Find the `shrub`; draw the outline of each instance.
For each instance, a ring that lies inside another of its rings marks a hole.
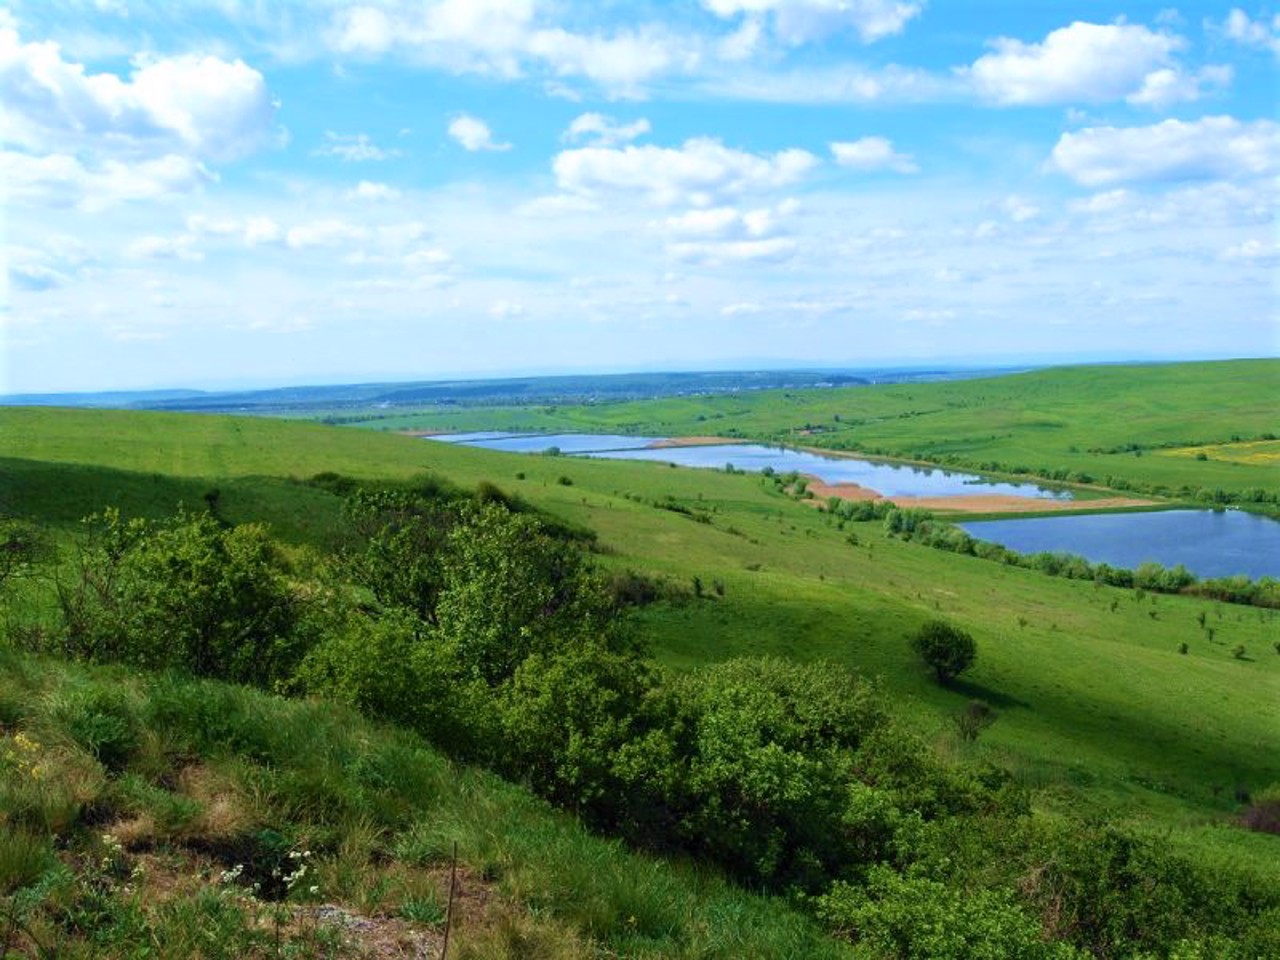
[[[1254,796],[1241,821],[1247,829],[1258,832],[1280,835],[1280,784],[1275,784]]]
[[[987,890],[967,891],[922,877],[901,876],[883,865],[871,869],[865,887],[837,881],[817,902],[819,916],[839,932],[867,947],[873,956],[897,960],[1002,960],[1014,957],[1032,960],[1080,956],[1068,947],[1042,942],[1040,924],[1017,906],[1011,893]]]
[[[970,667],[976,656],[976,643],[970,634],[942,620],[932,620],[925,623],[911,639],[911,647],[934,672],[939,683],[946,683]]]

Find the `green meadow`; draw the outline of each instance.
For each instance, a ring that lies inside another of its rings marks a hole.
[[[1104,485],[1107,477],[1141,491],[1177,495],[1184,490],[1277,491],[1280,464],[1264,455],[1241,456],[1215,445],[1275,438],[1280,429],[1275,400],[1280,394],[1280,360],[1244,360],[1219,362],[1062,368],[991,378],[937,383],[781,391],[548,408],[449,407],[380,415],[357,425],[374,429],[458,431],[488,429],[543,431],[604,430],[643,434],[741,436],[837,450],[847,450],[1000,472],[1075,479],[1085,476]]]
[[[1070,580],[896,539],[879,522],[843,523],[757,475],[674,468],[661,464],[497,453],[384,432],[282,420],[160,413],[0,408],[0,513],[37,525],[63,550],[79,542],[82,516],[112,505],[128,516],[159,518],[212,503],[227,523],[265,522],[297,570],[312,570],[343,530],[342,500],[318,473],[378,484],[435,475],[467,490],[485,482],[547,514],[595,532],[592,561],[607,570],[636,572],[672,586],[672,596],[631,613],[634,630],[661,669],[678,676],[739,656],[844,664],[873,681],[901,720],[947,762],[1004,767],[1029,794],[1036,818],[1111,823],[1201,864],[1268,887],[1280,882],[1277,838],[1238,825],[1246,798],[1280,782],[1280,623],[1274,610]],[[518,789],[412,746],[433,806],[372,794],[340,773],[359,752],[409,750],[407,735],[375,730],[317,703],[293,704],[213,685],[178,687],[8,654],[0,728],[33,730],[73,758],[77,734],[47,707],[65,693],[123,684],[125,708],[141,737],[124,770],[172,784],[168,798],[100,779],[81,756],[90,787],[66,786],[135,811],[166,842],[192,836],[210,799],[191,778],[157,772],[177,751],[229,781],[253,822],[288,822],[300,837],[327,829],[335,839],[321,866],[327,885],[353,904],[361,883],[378,885],[360,910],[429,916],[437,934],[445,849],[458,838],[465,869],[486,879],[495,908],[475,918],[465,956],[839,956],[842,949],[782,902],[741,893],[704,866],[665,867],[591,836]],[[612,429],[665,434],[719,433],[781,438],[808,428],[805,443],[935,457],[965,449],[976,459],[1021,454],[1027,463],[1080,467],[1123,462],[1129,478],[1158,485],[1275,485],[1271,468],[1252,446],[1271,426],[1263,395],[1278,365],[1244,362],[1164,368],[1069,370],[952,384],[675,400],[567,410],[477,410],[405,417],[396,428]],[[157,726],[156,689],[169,698],[222,697],[256,724],[320,730],[327,753],[257,772],[211,743],[157,744],[165,737],[197,736]],[[937,617],[971,632],[979,650],[974,668],[941,687],[908,649],[907,636]],[[6,626],[48,615],[48,581],[35,576],[8,584]],[[953,717],[975,698],[992,705],[997,720],[973,742],[958,736]],[[1175,422],[1208,383],[1221,392],[1219,409]],[[253,938],[263,920],[240,904],[245,954],[272,955]],[[430,820],[429,857],[404,855]],[[336,823],[322,816],[327,790],[345,812]],[[302,945],[310,935],[291,913],[286,935]],[[991,433],[986,445],[964,440],[981,418]],[[1134,442],[1144,456],[1086,451]],[[1214,443],[1205,459],[1176,452]],[[1088,429],[1104,406],[1121,412]],[[176,921],[147,915],[156,930]],[[919,414],[889,416],[909,402]],[[0,865],[17,877],[26,861]]]
[[[231,521],[265,520],[286,544],[321,546],[338,521],[339,499],[301,481],[325,470],[366,480],[406,479],[428,471],[469,487],[486,480],[556,515],[598,531],[602,564],[664,576],[678,582],[723,582],[724,595],[685,605],[656,605],[641,612],[642,631],[660,661],[680,670],[744,654],[775,653],[802,660],[836,659],[877,678],[903,710],[945,750],[970,750],[1009,765],[1040,788],[1045,806],[1097,805],[1155,829],[1174,829],[1177,841],[1233,852],[1266,866],[1273,841],[1229,829],[1237,788],[1256,790],[1280,778],[1280,725],[1264,721],[1280,683],[1275,611],[1070,581],[890,539],[875,522],[838,528],[811,505],[780,494],[756,476],[671,468],[663,465],[504,454],[363,431],[271,420],[169,414],[12,409],[0,412],[6,452],[0,502],[7,513],[38,519],[70,534],[84,514],[113,503],[136,515],[165,516],[179,502],[198,507],[204,494],[216,489],[222,515]],[[978,637],[978,665],[955,690],[938,688],[907,653],[904,637],[935,615],[954,621]],[[974,695],[998,705],[999,721],[973,746],[950,742],[948,715]],[[668,499],[707,516],[708,524],[651,504]]]

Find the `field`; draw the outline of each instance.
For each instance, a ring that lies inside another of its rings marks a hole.
[[[1280,728],[1263,720],[1280,684],[1275,612],[1068,581],[889,539],[877,524],[853,524],[857,547],[826,516],[777,492],[759,478],[661,466],[502,454],[362,431],[279,421],[167,414],[14,409],[0,412],[6,452],[0,506],[71,535],[80,516],[107,503],[132,513],[163,515],[179,500],[194,505],[216,488],[221,512],[229,521],[263,520],[294,547],[323,544],[337,518],[338,498],[298,481],[325,470],[362,478],[407,478],[429,470],[468,487],[486,479],[548,511],[599,531],[603,564],[689,581],[722,582],[723,595],[688,604],[657,604],[641,613],[641,628],[660,663],[686,669],[745,653],[771,652],[802,660],[833,658],[875,677],[916,727],[944,753],[999,761],[1036,789],[1036,803],[1045,811],[1087,809],[1168,837],[1170,844],[1276,877],[1275,839],[1233,828],[1237,794],[1280,780]],[[974,633],[981,649],[976,669],[952,690],[937,687],[907,652],[904,639],[921,621],[941,615]],[[976,744],[962,744],[952,734],[949,716],[975,695],[995,705],[1000,719]],[[707,515],[707,524],[652,504],[667,500]]]
[[[994,378],[940,383],[743,393],[735,396],[695,397],[571,407],[449,407],[394,413],[358,425],[373,429],[455,431],[486,429],[545,431],[603,430],[647,434],[745,436],[829,449],[857,451],[1001,472],[1118,483],[1146,492],[1275,490],[1279,485],[1273,445],[1279,426],[1274,399],[1280,392],[1280,360],[1246,360],[1188,364],[1063,368]],[[1187,447],[1230,445],[1202,460],[1179,452]],[[1261,440],[1273,446],[1238,448],[1235,444]]]

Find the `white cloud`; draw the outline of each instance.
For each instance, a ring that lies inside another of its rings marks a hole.
[[[325,219],[294,227],[288,230],[285,236],[285,243],[290,249],[324,248],[338,246],[348,242],[362,240],[367,236],[367,230],[338,219]]]
[[[190,192],[217,178],[200,163],[188,157],[172,155],[130,163],[112,159],[86,163],[73,156],[62,154],[38,156],[10,151],[0,151],[0,179],[7,187],[9,200],[17,203],[96,210],[122,202],[160,199]]]
[[[916,173],[920,169],[910,155],[896,152],[888,139],[876,136],[872,136],[849,142],[832,142],[830,148],[837,163],[842,166],[862,172],[870,172],[880,170],[890,170],[905,174]]]
[[[1023,223],[1035,218],[1041,213],[1040,209],[1023,198],[1012,195],[1001,201],[1001,208],[1015,223]]]
[[[753,18],[769,16],[774,32],[784,42],[795,45],[822,39],[835,33],[853,30],[865,44],[900,33],[908,22],[922,11],[924,3],[905,0],[703,0],[703,5],[720,17],[728,18],[743,14]]]
[[[723,197],[791,185],[807,175],[820,161],[809,152],[793,148],[771,155],[759,155],[732,149],[713,138],[694,138],[677,148],[629,145],[622,148],[590,147],[563,151],[554,158],[553,167],[558,184],[565,192],[590,195],[609,192],[641,196],[665,206],[685,201],[695,206],[710,206]]]
[[[8,246],[3,253],[3,259],[11,286],[18,291],[37,293],[64,287],[71,283],[80,266],[88,259],[87,251],[73,238],[57,238],[43,249],[20,246]]]
[[[1163,110],[1176,103],[1197,101],[1208,92],[1229,87],[1234,75],[1231,66],[1208,66],[1193,74],[1188,73],[1176,68],[1163,68],[1149,73],[1144,79],[1140,89],[1126,97],[1127,102]]]
[[[943,102],[962,99],[967,93],[965,82],[953,76],[942,76],[923,70],[891,64],[883,67],[870,67],[848,63],[837,63],[828,66],[784,69],[746,69],[740,66],[708,75],[698,82],[699,89],[710,95],[740,100],[770,103],[825,104],[897,102]]]
[[[1129,191],[1121,188],[1095,194],[1088,198],[1074,202],[1070,205],[1074,211],[1091,215],[1108,215],[1122,209],[1129,204],[1132,199],[1132,195]]]
[[[983,56],[962,72],[982,97],[1004,105],[1028,105],[1084,102],[1097,103],[1140,95],[1152,73],[1172,67],[1174,54],[1186,46],[1185,40],[1173,34],[1152,31],[1145,26],[1121,23],[1104,25],[1078,21],[1049,33],[1042,43],[1027,43],[1005,36],[991,42],[994,52]],[[1150,81],[1158,87],[1162,80]]]
[[[400,191],[384,183],[362,180],[355,188],[347,192],[346,198],[352,200],[375,202],[383,202],[399,199],[401,195]]]
[[[1259,266],[1270,266],[1280,262],[1280,246],[1273,242],[1269,243],[1258,239],[1249,239],[1237,245],[1231,246],[1222,252],[1221,259],[1229,261],[1240,261]]]
[[[612,118],[598,113],[584,113],[573,120],[566,131],[563,139],[570,142],[580,141],[586,139],[590,146],[610,147],[629,142],[651,131],[651,126],[647,119],[641,118],[629,124],[620,124]]]
[[[343,9],[334,14],[328,38],[330,46],[338,52],[367,58],[400,51],[416,62],[460,73],[474,72],[515,78],[535,69],[550,75],[561,88],[565,79],[582,77],[591,80],[615,95],[636,95],[642,83],[673,68],[685,68],[697,60],[697,49],[684,38],[659,27],[642,27],[605,34],[576,32],[539,23],[533,0],[438,0],[429,4],[388,0],[376,6],[364,5]]]
[[[491,131],[486,122],[466,114],[460,114],[448,124],[448,134],[469,152],[484,151],[506,151],[511,149],[511,144],[495,142]]]
[[[275,110],[262,74],[240,60],[226,61],[214,56],[184,55],[170,58],[136,59],[128,80],[111,73],[89,73],[83,64],[65,59],[57,42],[24,43],[13,23],[0,21],[0,138],[39,153],[93,151],[108,155],[152,156],[173,153],[215,160],[239,157],[261,146],[272,136]]]
[[[326,130],[325,137],[325,144],[312,152],[316,156],[334,156],[348,162],[382,161],[403,155],[401,151],[394,149],[386,149],[378,147],[367,134],[342,135]]]
[[[500,299],[490,304],[489,314],[496,319],[507,319],[521,317],[527,312],[523,304],[505,299]]]
[[[554,194],[535,198],[516,207],[514,212],[519,216],[532,218],[557,217],[592,213],[599,210],[599,205],[584,196],[573,194]]]
[[[644,83],[680,64],[691,66],[698,58],[692,50],[683,49],[678,38],[654,29],[624,32],[611,37],[593,36],[571,33],[559,28],[532,32],[527,42],[528,52],[543,61],[558,76],[585,76],[619,96],[638,96]]]
[[[196,237],[190,233],[174,237],[168,237],[152,235],[140,237],[128,244],[125,249],[125,256],[131,259],[150,260],[166,260],[173,259],[189,261],[198,261],[203,259],[203,253],[195,248]]]
[[[1099,127],[1063,134],[1053,151],[1050,165],[1084,186],[1101,187],[1128,182],[1213,178],[1232,179],[1266,175],[1280,169],[1280,125],[1270,120],[1243,122],[1229,116],[1217,116],[1189,122],[1172,119],[1150,126],[1123,128]]]
[[[245,223],[243,238],[246,245],[254,246],[278,243],[284,238],[284,233],[281,227],[272,219],[268,217],[249,217]]]
[[[1269,50],[1280,57],[1280,14],[1273,15],[1269,21],[1263,18],[1254,21],[1243,9],[1233,8],[1221,26],[1222,33],[1230,39],[1250,47]]]
[[[775,237],[761,240],[739,240],[720,242],[683,242],[670,244],[667,248],[669,255],[684,262],[714,264],[726,262],[745,261],[782,262],[793,256],[797,246],[795,241],[788,237]]]

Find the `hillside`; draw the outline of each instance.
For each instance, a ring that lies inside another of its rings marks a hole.
[[[595,536],[594,560],[607,569],[637,571],[688,588],[695,576],[707,588],[702,598],[652,603],[633,615],[637,631],[666,670],[685,674],[740,655],[774,654],[797,662],[832,661],[873,677],[901,717],[942,756],[964,764],[992,761],[1010,770],[1041,818],[1089,815],[1143,835],[1159,836],[1164,847],[1240,877],[1276,881],[1276,838],[1239,829],[1240,798],[1280,780],[1280,730],[1256,720],[1280,684],[1280,657],[1271,650],[1276,612],[1049,578],[1033,571],[940,552],[890,537],[877,522],[839,530],[830,517],[784,495],[759,477],[667,468],[660,465],[507,455],[370,432],[277,421],[165,414],[12,409],[1,411],[0,509],[44,526],[59,543],[78,536],[80,516],[112,503],[128,514],[167,517],[179,501],[196,508],[212,499],[225,522],[268,521],[300,571],[332,545],[343,524],[335,482],[304,482],[325,472],[376,481],[403,481],[431,472],[467,489],[485,481]],[[939,615],[973,633],[981,651],[974,669],[952,687],[937,686],[910,655],[904,639],[925,621]],[[975,697],[997,710],[998,721],[972,743],[957,738],[951,718]],[[10,613],[42,610],[39,584],[30,582],[10,595]]]
[[[695,397],[577,407],[450,410],[429,409],[385,416],[361,425],[372,428],[457,431],[483,429],[620,431],[652,435],[746,436],[830,449],[858,451],[958,466],[1063,479],[1084,477],[1113,486],[1166,494],[1221,489],[1237,494],[1258,488],[1274,495],[1280,488],[1280,441],[1274,399],[1280,392],[1280,360],[1063,368],[962,381],[813,390],[765,391],[728,397]]]

